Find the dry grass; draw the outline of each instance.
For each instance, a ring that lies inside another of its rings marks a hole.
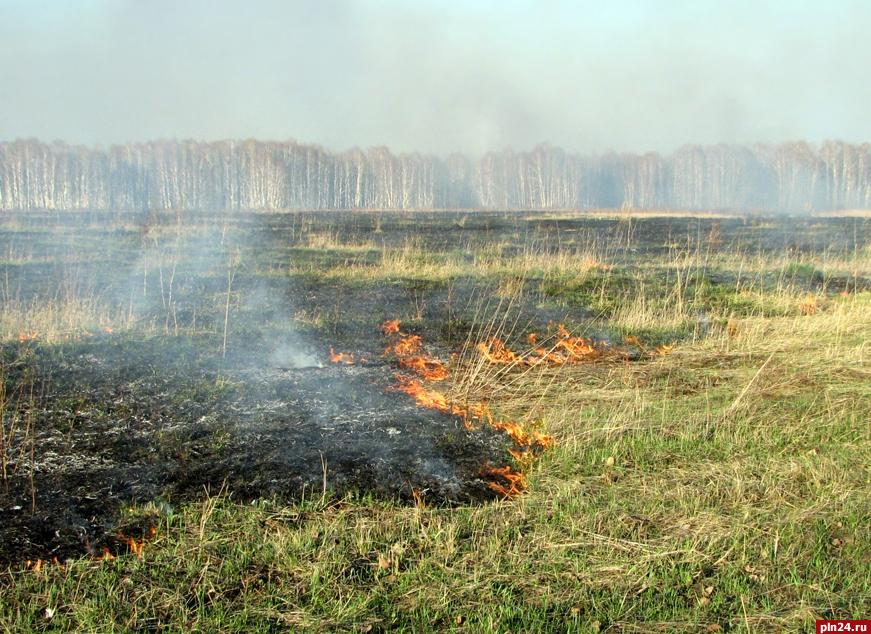
[[[126,329],[132,326],[130,316],[118,307],[110,307],[95,297],[73,297],[58,299],[34,299],[30,301],[10,300],[3,302],[0,308],[0,340],[5,341],[15,340],[24,341],[36,339],[47,343],[51,343],[78,338],[93,333]]]
[[[615,218],[620,219],[639,218],[682,218],[731,219],[745,217],[741,214],[727,212],[655,209],[592,209],[581,211],[577,210],[555,211],[548,211],[528,217],[535,220],[549,219]]]

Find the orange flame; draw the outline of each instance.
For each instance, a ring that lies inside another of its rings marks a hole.
[[[449,370],[441,360],[425,353],[421,336],[402,332],[400,320],[387,320],[379,326],[385,336],[392,337],[392,342],[385,348],[384,355],[395,355],[399,366],[416,374],[420,379],[403,374],[396,374],[397,384],[391,389],[411,396],[419,406],[444,412],[459,417],[467,429],[473,430],[480,422],[505,433],[517,447],[508,451],[522,470],[518,472],[510,466],[488,468],[482,475],[495,477],[487,486],[505,498],[521,494],[527,485],[523,470],[529,467],[534,455],[533,448],[544,449],[554,446],[553,438],[512,421],[497,419],[485,402],[479,402],[461,405],[451,401],[445,393],[425,387],[421,380],[442,381],[449,377]],[[480,354],[491,363],[531,365],[543,362],[558,364],[597,352],[592,343],[579,337],[572,337],[564,327],[559,325],[559,341],[549,350],[538,348],[526,357],[519,355],[506,346],[502,340],[494,337],[475,346]],[[335,363],[354,363],[354,356],[348,353],[337,353],[330,347],[330,360]],[[141,556],[141,544],[132,540],[127,543],[133,553]],[[419,491],[413,489],[412,494],[419,508],[424,504]],[[527,338],[531,346],[537,343],[537,335],[531,332]]]
[[[421,337],[417,335],[407,335],[402,333],[398,333],[401,337],[398,342],[385,348],[385,354],[394,354],[399,357],[404,357],[416,354],[421,351],[422,341]]]
[[[507,347],[502,340],[494,337],[484,342],[478,343],[476,347],[479,352],[488,362],[496,364],[512,364],[523,363],[523,359],[518,355]]]
[[[569,361],[574,362],[586,358],[594,357],[598,355],[598,351],[591,341],[581,337],[572,336],[563,324],[558,324],[558,335],[559,339],[555,347],[564,351],[568,356]]]
[[[44,560],[40,558],[35,560],[26,560],[25,564],[25,568],[35,573],[39,573],[42,569],[44,564]]]
[[[426,506],[424,501],[422,492],[416,488],[412,488],[412,495],[415,505],[418,509],[425,510]]]
[[[126,543],[131,553],[136,555],[138,559],[143,559],[144,541],[133,539],[135,538],[127,537]]]
[[[351,365],[355,363],[354,356],[352,353],[336,353],[332,347],[329,347],[329,353],[330,361],[333,363],[341,363]]]
[[[460,417],[467,429],[474,429],[476,422],[483,422],[495,429],[504,432],[520,447],[537,447],[543,449],[552,447],[555,443],[552,437],[538,432],[528,430],[518,423],[496,419],[488,406],[480,402],[471,404],[466,407],[450,402],[448,398],[444,393],[424,387],[420,381],[398,374],[396,376],[398,384],[394,389],[412,396],[418,404],[423,407],[449,413]]]
[[[813,315],[817,313],[819,308],[816,297],[812,294],[808,294],[804,299],[800,301],[798,306],[802,315]]]
[[[387,320],[381,324],[381,329],[385,336],[387,335],[399,333],[400,321],[398,320]]]
[[[473,429],[476,422],[483,422],[494,428],[507,434],[518,446],[547,448],[553,445],[553,438],[536,432],[528,431],[525,427],[515,422],[496,419],[487,405],[480,402],[462,406],[451,402],[444,393],[424,387],[420,381],[398,374],[396,390],[403,392],[414,398],[418,405],[459,416],[467,429]],[[399,359],[400,367],[412,370],[422,378],[433,381],[445,380],[449,375],[448,369],[439,359],[422,354],[422,340],[420,336],[402,333],[398,320],[393,320],[382,323],[382,332],[398,335],[400,340],[386,349],[385,354],[394,353]],[[493,363],[510,363],[523,362],[522,358],[506,347],[504,343],[497,338],[492,338],[485,342],[479,343],[477,347],[480,353]]]
[[[433,381],[442,381],[448,377],[449,373],[447,369],[441,362],[436,359],[420,356],[404,359],[400,359],[400,366],[404,368],[412,370],[425,379]]]
[[[606,351],[602,346],[598,346],[591,340],[578,336],[573,336],[563,324],[558,324],[555,343],[548,350],[544,347],[534,347],[531,352],[521,355],[513,351],[500,339],[494,337],[480,343],[476,347],[481,356],[490,363],[504,365],[512,364],[524,366],[536,366],[542,364],[557,366],[568,364],[574,364],[599,358],[605,355]],[[530,332],[527,336],[527,341],[532,347],[538,343],[538,335]],[[623,356],[626,351],[614,349],[615,356]],[[639,343],[637,338],[629,337],[627,343]]]
[[[30,572],[38,573],[40,572],[49,565],[62,568],[65,565],[59,560],[57,556],[53,556],[51,560],[46,560],[39,558],[35,560],[25,560],[25,569],[32,571]]]
[[[395,334],[399,336],[399,340],[395,343],[386,347],[384,355],[392,354],[398,357],[400,366],[413,371],[424,379],[435,381],[445,380],[449,374],[448,370],[438,358],[425,354],[423,350],[422,339],[419,335],[412,335],[401,332],[399,328],[400,323],[397,319],[382,323],[382,331],[386,334]]]
[[[506,498],[513,497],[522,493],[526,486],[526,478],[524,474],[513,470],[511,466],[503,467],[492,467],[486,470],[482,475],[494,477],[499,479],[488,482],[488,487],[492,490]]]
[[[399,384],[394,389],[412,396],[419,405],[423,407],[440,411],[447,412],[457,415],[465,415],[465,410],[449,403],[447,397],[441,392],[425,388],[418,380],[399,374],[395,376]]]
[[[21,331],[18,335],[18,342],[22,343],[25,342],[34,340],[38,338],[40,333],[37,331]]]

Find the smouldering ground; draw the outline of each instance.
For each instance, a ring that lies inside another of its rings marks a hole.
[[[478,216],[333,216],[244,217],[225,226],[76,220],[57,228],[7,219],[3,229],[5,292],[0,324],[4,339],[4,452],[40,451],[37,426],[59,424],[59,420],[20,417],[17,435],[9,432],[23,375],[10,359],[36,344],[46,353],[33,372],[59,373],[50,361],[103,336],[118,342],[185,342],[213,364],[207,377],[160,383],[161,405],[171,419],[173,403],[193,411],[227,388],[237,390],[252,359],[270,356],[276,331],[307,354],[325,359],[329,347],[379,359],[384,346],[377,324],[396,317],[451,368],[448,380],[428,384],[458,402],[487,401],[498,417],[549,433],[557,444],[526,464],[527,491],[509,499],[447,507],[361,488],[338,495],[319,490],[296,503],[273,496],[248,504],[219,482],[207,496],[139,503],[125,509],[119,527],[156,526],[138,555],[121,546],[111,561],[85,555],[57,563],[13,563],[1,577],[0,626],[7,630],[294,631],[298,630],[623,631],[809,631],[815,618],[867,618],[871,611],[871,357],[871,231],[867,219],[748,220],[724,219],[563,220],[486,214]],[[551,322],[628,353],[559,366],[490,365],[471,344],[496,336],[524,351],[527,332],[553,333]],[[101,413],[78,410],[74,421],[124,418],[106,405]],[[181,256],[193,243],[201,253],[196,267]]]

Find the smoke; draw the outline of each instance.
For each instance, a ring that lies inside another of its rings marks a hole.
[[[139,217],[138,256],[128,262],[125,274],[112,284],[115,305],[126,306],[129,318],[170,334],[208,332],[217,336],[226,335],[221,343],[222,367],[230,372],[252,365],[285,368],[318,368],[324,365],[315,352],[317,346],[306,342],[294,326],[295,303],[288,292],[285,280],[270,286],[267,277],[258,274],[255,255],[271,245],[263,240],[267,233],[255,221],[252,226],[242,228],[224,219],[193,215],[190,221],[153,214]],[[252,355],[252,343],[256,349]]]
[[[671,150],[685,143],[776,143],[787,139],[863,141],[871,137],[871,124],[863,108],[871,97],[871,84],[861,81],[870,51],[871,6],[858,0],[839,0],[823,4],[808,2],[712,2],[681,3],[626,0],[617,3],[493,1],[455,3],[343,0],[321,1],[159,0],[148,2],[93,0],[73,4],[9,0],[0,7],[0,70],[5,97],[0,104],[3,138],[30,137],[105,144],[161,138],[294,138],[338,149],[385,144],[398,151],[418,150],[446,154],[454,150],[475,154],[509,145],[522,149],[547,141],[577,152]]]

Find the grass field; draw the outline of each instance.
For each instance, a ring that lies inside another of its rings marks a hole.
[[[187,412],[247,389],[232,359],[272,349],[272,332],[291,333],[308,354],[326,358],[328,348],[381,358],[378,324],[396,318],[450,368],[450,377],[438,386],[454,402],[486,401],[497,415],[553,436],[555,446],[511,464],[527,478],[522,494],[456,501],[385,493],[362,484],[332,488],[329,463],[310,476],[325,486],[255,495],[219,478],[185,497],[122,498],[109,532],[138,537],[131,546],[51,560],[51,552],[16,556],[8,541],[0,581],[0,627],[5,631],[322,631],[701,632],[812,631],[816,618],[869,618],[871,611],[871,227],[866,219],[604,219],[485,215],[406,217],[326,214],[174,224],[171,220],[107,224],[81,219],[57,226],[11,218],[0,227],[3,453],[4,520],[39,511],[48,429],[70,444],[92,424],[127,425],[144,410],[100,395],[78,401],[63,386],[79,353],[97,367],[104,344],[129,357],[164,348],[192,352],[161,365],[148,355],[148,369],[124,390],[169,376],[141,400],[159,400],[162,416],[186,420]],[[552,337],[557,322],[605,350],[632,351],[563,365],[488,364],[476,352],[476,343],[493,336],[522,351],[529,331]],[[218,421],[208,437],[209,456],[224,457],[232,425]],[[182,441],[171,433],[155,441],[155,456]]]

